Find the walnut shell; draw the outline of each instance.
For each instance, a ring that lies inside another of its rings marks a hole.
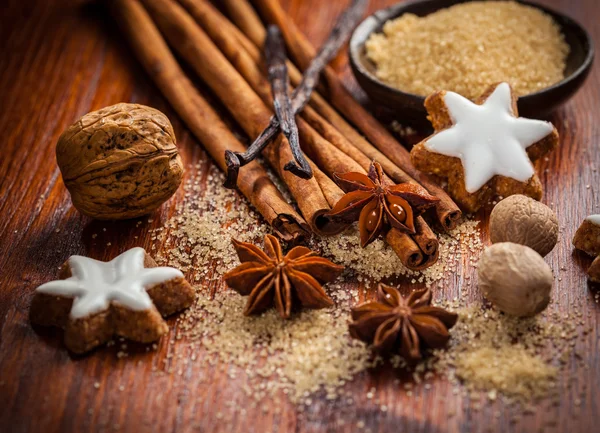
[[[550,293],[553,281],[553,275],[550,268],[539,254],[529,247],[509,242],[495,244],[486,249],[481,257],[478,270],[479,286],[486,298],[490,301],[500,310],[508,314],[520,317],[535,315],[544,310],[550,301]]]
[[[57,161],[65,184],[70,193],[73,204],[81,213],[97,219],[125,219],[138,217],[152,212],[173,195],[181,183],[183,175],[183,165],[176,146],[174,131],[167,117],[157,109],[137,104],[120,103],[85,115],[69,127],[60,137],[56,149]]]
[[[555,246],[558,240],[559,227],[557,217],[549,207],[524,195],[512,195],[499,202],[492,211],[490,217],[490,237],[492,243],[507,242],[512,242],[530,247],[543,256],[547,255]]]

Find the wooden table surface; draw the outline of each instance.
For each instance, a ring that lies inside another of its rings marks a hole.
[[[338,410],[323,399],[301,415],[287,400],[270,403],[265,411],[256,409],[222,423],[215,415],[231,397],[244,404],[239,390],[242,379],[232,380],[222,373],[189,370],[184,376],[160,376],[151,373],[152,367],[170,362],[165,356],[177,343],[164,337],[157,352],[136,354],[129,358],[117,359],[113,350],[101,349],[84,358],[72,358],[63,347],[60,331],[32,329],[27,318],[33,288],[55,277],[57,268],[71,254],[82,254],[106,260],[129,247],[150,245],[150,229],[164,223],[184,196],[182,190],[153,216],[154,223],[136,226],[136,222],[98,223],[81,216],[72,206],[55,161],[54,149],[58,136],[73,121],[85,113],[123,100],[150,105],[162,110],[172,119],[189,176],[195,163],[209,159],[136,62],[103,6],[83,1],[5,0],[0,7],[0,128],[3,132],[0,157],[0,432],[114,431],[285,432],[336,431]],[[593,332],[576,343],[587,367],[571,373],[571,380],[561,380],[561,406],[540,405],[535,412],[511,424],[512,411],[499,401],[475,411],[469,399],[453,395],[448,384],[440,380],[416,402],[376,373],[363,373],[346,387],[357,392],[355,407],[342,415],[346,418],[345,431],[376,431],[431,432],[454,431],[539,431],[593,432],[599,429],[595,418],[600,411],[600,358],[598,354],[600,308],[594,301],[594,288],[587,283],[584,270],[591,260],[573,251],[570,241],[579,222],[590,213],[600,211],[600,68],[596,65],[582,90],[552,117],[562,136],[561,146],[541,167],[541,178],[546,190],[544,201],[554,206],[562,228],[560,243],[547,259],[555,271],[564,266],[554,285],[553,302],[564,312],[580,311]],[[315,45],[325,38],[333,20],[348,1],[282,0],[285,7]],[[578,19],[600,43],[600,14],[596,0],[539,0]],[[359,93],[343,53],[334,63],[351,89]],[[385,414],[365,400],[365,391],[377,384],[377,398],[390,407]],[[447,297],[457,295],[459,278],[454,278],[441,287]],[[392,0],[371,0],[371,11],[396,1]],[[106,227],[102,242],[94,242],[90,235]],[[491,416],[499,410],[499,419]]]

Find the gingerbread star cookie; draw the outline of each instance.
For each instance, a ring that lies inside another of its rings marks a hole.
[[[30,318],[33,323],[46,326],[56,326],[64,329],[65,346],[74,353],[84,353],[108,341],[116,335],[135,341],[146,343],[157,340],[169,330],[163,317],[190,306],[194,298],[194,291],[179,270],[168,267],[159,267],[143,248],[132,248],[107,263],[81,256],[72,256],[61,268],[58,280],[45,283],[36,289],[30,311]]]
[[[473,102],[453,92],[445,91],[437,92],[426,98],[425,105],[435,133],[415,146],[411,152],[411,161],[420,170],[447,178],[449,193],[466,212],[475,212],[496,195],[506,197],[515,194],[522,194],[538,200],[542,197],[542,187],[532,163],[556,147],[559,137],[556,128],[549,122],[518,117],[516,98],[509,84],[501,83],[492,86],[477,100]]]
[[[590,215],[585,219],[576,232],[573,241],[573,245],[578,249],[595,258],[587,271],[590,280],[597,283],[600,283],[600,214],[596,214],[594,215]]]

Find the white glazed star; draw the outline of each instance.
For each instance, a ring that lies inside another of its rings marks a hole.
[[[593,214],[595,215],[590,215],[585,219],[592,223],[600,226],[600,214]]]
[[[125,252],[108,262],[103,262],[82,256],[71,256],[68,261],[72,276],[68,279],[49,282],[38,287],[37,292],[74,298],[70,316],[74,319],[85,317],[106,310],[112,300],[135,311],[146,310],[152,306],[152,301],[147,293],[145,288],[177,278],[183,278],[183,274],[177,269],[165,267],[144,268],[145,249],[141,248],[134,248]]]
[[[444,93],[444,101],[454,124],[451,128],[442,131],[434,135],[423,144],[428,150],[445,155],[460,158],[464,169],[465,185],[468,192],[473,193],[478,190],[495,175],[502,175],[524,183],[534,175],[534,169],[525,149],[550,134],[554,130],[551,123],[542,121],[515,117],[512,108],[511,88],[507,83],[501,83],[481,106],[453,92]]]

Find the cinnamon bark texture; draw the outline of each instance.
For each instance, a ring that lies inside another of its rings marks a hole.
[[[185,10],[173,0],[143,0],[143,3],[165,37],[170,43],[221,100],[249,136],[258,136],[269,123],[272,112],[226,59],[212,41]],[[300,179],[282,168],[293,158],[286,138],[275,141],[265,156],[283,179],[295,199],[302,214],[317,234],[332,234],[342,231],[342,227],[328,220],[325,214],[329,209],[329,205],[320,187],[315,179]]]
[[[425,175],[417,171],[411,163],[409,153],[371,114],[359,104],[346,89],[337,75],[331,68],[326,68],[321,76],[325,79],[323,90],[329,101],[351,122],[384,154],[396,165],[426,188],[432,194],[438,197],[440,201],[436,207],[436,215],[446,230],[456,227],[462,215],[461,211],[444,190]],[[281,29],[289,50],[299,66],[303,69],[307,68],[315,54],[315,49],[287,15],[277,0],[252,0],[262,15],[268,22],[278,25]],[[260,22],[245,23],[244,27],[261,25]],[[245,19],[252,20],[252,14]],[[253,30],[252,34],[260,34]]]
[[[320,135],[360,164],[367,171],[372,159],[380,162],[387,174],[397,183],[409,182],[418,183],[405,173],[366,140],[349,124],[316,91],[311,93],[311,103],[315,107],[305,107],[301,115]],[[206,0],[179,0],[209,35],[220,49],[259,94],[267,94],[267,88],[258,66],[262,61],[260,52],[255,44]],[[258,31],[250,32],[258,36],[261,45],[266,33],[259,19],[249,4],[242,1],[239,4],[237,0],[230,3],[245,5],[244,11],[249,9],[253,12],[241,15],[248,24],[242,28],[252,28]],[[288,62],[287,67],[294,85],[298,85],[302,80],[302,75],[292,63]],[[239,45],[243,47],[241,52]]]
[[[200,94],[184,74],[150,17],[144,9],[137,1],[125,0],[114,0],[111,4],[111,9],[133,49],[134,53],[154,82],[197,138],[204,146],[223,171],[226,167],[223,152],[226,148],[244,149],[244,147],[235,137],[216,113]],[[285,201],[266,173],[258,163],[253,163],[238,179],[238,188],[260,213],[282,239],[292,242],[299,241],[307,235],[308,226],[301,216]]]
[[[414,238],[407,234],[393,228],[386,233],[386,241],[398,256],[400,259],[403,265],[409,269],[416,271],[425,269],[437,262],[439,255],[439,250],[436,246],[434,253],[430,255],[426,254],[416,242],[417,237]]]
[[[248,1],[228,0],[221,0],[228,14],[241,30],[245,34],[258,46],[262,46],[266,37],[266,30],[262,25],[261,21],[252,5]],[[205,3],[208,0],[198,0]],[[258,21],[259,25],[255,25]]]

